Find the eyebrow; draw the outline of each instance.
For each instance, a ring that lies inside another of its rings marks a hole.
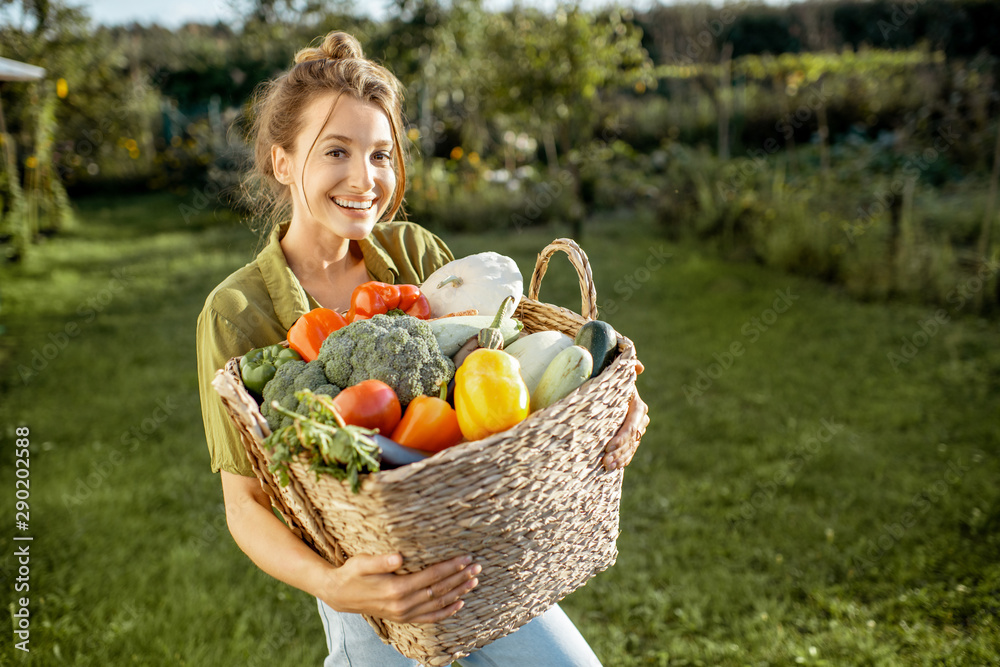
[[[349,137],[342,135],[330,134],[323,137],[320,141],[325,142],[332,140],[336,140],[349,145],[353,144],[353,140]],[[381,147],[389,147],[393,146],[393,142],[389,140],[377,140],[374,145]]]

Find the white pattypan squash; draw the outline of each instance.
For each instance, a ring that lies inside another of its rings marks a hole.
[[[433,317],[440,317],[451,313],[475,309],[481,314],[491,314],[496,312],[505,297],[512,296],[516,304],[520,301],[523,288],[522,275],[513,259],[495,252],[487,251],[455,260],[443,266],[430,275],[421,286],[421,291],[428,299]]]

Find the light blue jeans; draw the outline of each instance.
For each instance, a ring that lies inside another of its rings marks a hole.
[[[512,633],[457,661],[462,667],[600,667],[601,663],[573,623],[556,604],[543,614],[535,618]],[[329,654],[323,663],[324,667],[417,667],[419,663],[400,654],[397,650],[383,642],[362,616],[335,611],[317,599],[320,614],[324,627]]]

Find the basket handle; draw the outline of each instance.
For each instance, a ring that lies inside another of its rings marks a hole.
[[[581,314],[585,319],[597,319],[597,296],[590,265],[588,257],[574,240],[567,238],[558,238],[545,247],[538,256],[529,287],[528,297],[537,301],[541,282],[547,270],[548,263],[552,255],[557,251],[565,252],[568,256],[578,275],[582,303]]]

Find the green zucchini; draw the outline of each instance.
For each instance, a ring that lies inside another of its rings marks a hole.
[[[618,349],[617,333],[608,323],[598,320],[591,320],[584,324],[577,333],[574,343],[586,349],[591,353],[593,360],[593,368],[591,377],[596,377],[609,365],[617,355]]]
[[[530,399],[530,408],[531,412],[543,409],[563,398],[583,384],[591,375],[593,364],[593,359],[589,351],[579,345],[572,345],[559,352],[548,365]]]

